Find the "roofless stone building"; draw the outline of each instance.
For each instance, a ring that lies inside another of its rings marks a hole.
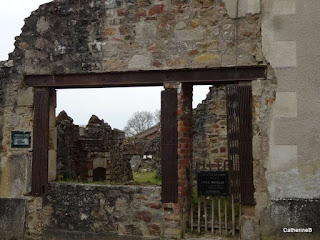
[[[81,127],[73,124],[73,119],[68,116],[64,110],[58,116],[56,120],[57,124],[57,179],[66,181],[75,180],[87,182],[103,182],[107,181],[112,182],[125,183],[132,180],[132,173],[129,161],[124,158],[123,151],[124,147],[125,133],[117,129],[112,129],[109,124],[100,119],[93,114],[85,127]]]

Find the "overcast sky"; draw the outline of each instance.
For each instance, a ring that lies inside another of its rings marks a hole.
[[[75,124],[86,124],[93,113],[103,119],[111,125],[111,127],[121,129],[125,126],[126,122],[135,111],[140,111],[145,110],[153,112],[160,109],[160,93],[163,87],[147,87],[139,88],[116,88],[94,89],[86,89],[58,90],[57,101],[57,106],[56,115],[63,109],[74,119]],[[0,30],[1,34],[0,41],[0,60],[8,60],[8,53],[12,52],[14,48],[14,37],[21,34],[21,29],[24,23],[24,19],[30,15],[32,11],[36,10],[41,4],[49,2],[51,0],[13,0],[9,1],[1,0],[0,5]],[[194,107],[204,99],[208,91],[208,86],[194,86],[194,100],[193,105]]]

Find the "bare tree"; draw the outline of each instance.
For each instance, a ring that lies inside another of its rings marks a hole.
[[[161,119],[161,111],[160,110],[156,110],[154,113],[154,120],[156,124],[160,123]]]
[[[146,111],[138,111],[133,114],[133,115],[127,122],[126,127],[125,125],[124,132],[125,132],[127,136],[133,136],[149,128],[155,124],[156,123],[154,114],[152,112]]]

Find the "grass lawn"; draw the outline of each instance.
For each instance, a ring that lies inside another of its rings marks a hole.
[[[128,185],[126,184],[135,185],[161,185],[161,176],[157,175],[155,171],[151,171],[153,172],[143,172],[133,173],[133,180],[135,180],[128,183],[114,182],[107,181],[91,182],[86,181],[79,179],[60,179],[56,182],[67,183],[74,183],[87,184],[106,185]]]
[[[143,172],[133,173],[133,177],[134,181],[137,185],[160,185],[161,183],[161,177],[157,175],[155,171],[153,172]]]

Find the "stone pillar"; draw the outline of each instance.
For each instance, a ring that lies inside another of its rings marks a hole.
[[[241,209],[240,228],[240,236],[242,240],[249,240],[256,239],[256,225],[257,223],[255,215],[255,206],[245,205],[241,205]]]
[[[56,115],[55,111],[56,107],[56,91],[57,90],[54,89],[50,90],[50,96],[49,117],[49,137],[48,158],[48,181],[52,181],[56,180],[57,170],[56,166],[57,158],[57,136],[56,119]]]

